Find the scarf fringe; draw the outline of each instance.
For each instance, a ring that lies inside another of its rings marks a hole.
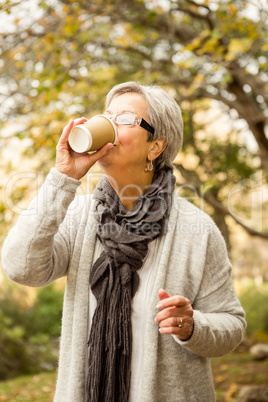
[[[90,336],[88,343],[89,349],[88,369],[87,386],[87,402],[100,402],[99,396],[101,393],[101,385],[100,381],[102,377],[101,373],[103,365],[104,354],[102,349],[103,345],[99,338],[100,334],[104,333],[105,329],[105,318],[107,313],[106,304],[101,304],[96,307],[95,313],[92,322],[92,326],[96,327],[97,331],[91,331]]]

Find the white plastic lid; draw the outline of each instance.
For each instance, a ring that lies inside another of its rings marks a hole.
[[[92,144],[92,139],[90,133],[85,126],[81,125],[78,125],[72,129],[68,139],[69,143],[71,147],[75,152],[80,153],[86,152],[91,148]]]

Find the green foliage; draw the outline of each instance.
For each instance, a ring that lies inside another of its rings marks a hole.
[[[35,334],[44,334],[49,337],[59,337],[60,333],[60,324],[61,322],[63,297],[62,292],[55,290],[54,286],[53,284],[43,288],[40,288],[37,294],[37,298],[34,304],[27,312],[25,317],[26,319],[26,331]]]
[[[39,372],[45,370],[54,370],[56,366],[57,362],[58,339],[60,334],[60,328],[62,309],[62,292],[55,289],[53,284],[39,290],[34,303],[29,308],[25,303],[25,292],[13,284],[5,283],[5,288],[2,290],[0,298],[0,379],[4,379],[13,377],[23,373],[27,374]]]
[[[252,338],[261,340],[268,339],[268,284],[261,287],[254,287],[253,285],[249,287],[241,294],[240,299],[242,305],[246,313],[247,327],[246,334]]]
[[[4,23],[0,31],[0,39],[3,45],[0,54],[1,83],[5,91],[0,96],[0,130],[18,122],[23,123],[15,134],[22,142],[27,136],[32,142],[24,154],[25,158],[36,160],[36,169],[46,173],[54,163],[56,144],[64,126],[69,119],[83,116],[90,117],[103,111],[105,95],[112,86],[120,82],[132,80],[147,84],[154,83],[159,84],[173,95],[184,111],[185,131],[185,142],[180,160],[182,180],[194,188],[204,186],[211,189],[210,195],[205,201],[220,215],[221,208],[215,209],[215,205],[221,205],[228,216],[227,195],[233,185],[268,167],[267,111],[268,53],[267,9],[261,3],[244,0],[227,0],[222,2],[210,0],[198,1],[179,0],[159,2],[140,0],[126,2],[122,0],[110,1],[70,1],[60,0],[49,3],[41,0],[37,3],[4,1],[2,9],[14,17],[11,29],[7,31]],[[227,117],[223,122],[219,121],[212,136],[207,135],[212,118],[206,119],[212,104],[216,112]],[[10,198],[12,202],[18,202],[26,195],[19,187]],[[1,208],[2,222],[9,213]],[[5,141],[0,149],[4,149],[11,138]],[[19,8],[26,10],[24,17]],[[32,23],[27,19],[30,14]]]

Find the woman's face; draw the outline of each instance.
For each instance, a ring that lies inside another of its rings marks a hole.
[[[138,125],[127,126],[125,125],[118,125],[115,123],[117,130],[117,139],[114,147],[111,148],[106,155],[99,160],[100,167],[107,168],[111,167],[126,170],[124,172],[136,170],[136,173],[143,171],[147,164],[147,159],[152,143],[147,141],[148,136],[148,132],[143,128]],[[147,103],[145,99],[142,95],[134,93],[125,93],[113,99],[105,113],[113,115],[130,112],[136,114],[138,118],[143,118],[150,123],[148,120],[147,109]]]

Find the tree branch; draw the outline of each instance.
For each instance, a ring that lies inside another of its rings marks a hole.
[[[180,11],[189,15],[195,19],[201,20],[208,24],[210,30],[213,30],[215,27],[215,25],[211,18],[210,10],[208,7],[204,7],[210,12],[206,15],[202,15],[187,8],[181,7],[182,6],[177,6],[176,10]],[[189,3],[197,7],[197,8],[203,6],[199,4],[199,5],[193,1],[185,0]]]
[[[268,240],[268,234],[261,232],[249,227],[240,220],[229,211],[215,196],[210,190],[207,191],[203,194],[201,194],[200,189],[202,183],[201,182],[198,176],[195,172],[187,170],[181,165],[177,164],[174,164],[175,168],[180,172],[185,179],[193,184],[195,190],[199,197],[204,199],[207,203],[213,207],[213,209],[224,216],[231,216],[235,222],[245,229],[251,236],[257,236]]]

